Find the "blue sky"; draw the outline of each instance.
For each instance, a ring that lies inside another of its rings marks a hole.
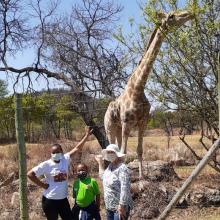
[[[138,4],[141,0],[114,0],[123,7],[123,11],[121,13],[120,19],[118,23],[118,26],[122,26],[125,33],[130,31],[129,18],[134,18],[137,23],[139,23],[143,18],[141,14],[141,11]],[[9,62],[10,65],[19,68],[21,68],[32,64],[34,59],[34,51],[33,51],[29,49],[24,51],[20,53],[17,53],[15,57],[11,58]],[[7,75],[6,74],[1,72],[0,79],[6,80],[8,84],[8,89],[10,93],[13,91],[13,87],[14,76],[13,74]],[[60,3],[61,1],[59,8],[63,11],[67,10],[68,11],[71,7],[72,4],[80,2],[80,0],[61,0]],[[38,80],[38,82],[34,82],[34,85],[35,89],[41,89],[45,87],[46,86],[46,82],[41,80]],[[58,83],[54,80],[53,79],[50,83],[52,87],[56,87],[60,85],[60,83]],[[22,88],[18,88],[18,92],[20,89],[22,92]]]

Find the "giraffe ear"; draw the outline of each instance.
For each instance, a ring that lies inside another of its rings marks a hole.
[[[156,16],[158,20],[162,20],[166,18],[167,16],[167,14],[161,11],[157,11],[159,12],[156,12]]]

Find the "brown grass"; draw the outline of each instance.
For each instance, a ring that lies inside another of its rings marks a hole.
[[[177,153],[181,157],[192,159],[191,155],[187,150],[183,143],[179,140],[178,136],[171,137],[169,150],[167,147],[167,136],[149,136],[144,138],[144,160],[165,160],[169,161]],[[87,142],[83,150],[82,154],[78,154],[73,160],[71,172],[70,187],[69,185],[70,197],[71,202],[71,187],[73,180],[74,166],[81,160],[86,163],[89,167],[91,175],[97,178],[97,165],[94,159],[95,155],[100,153],[101,149],[97,141],[92,139]],[[11,144],[9,145],[4,145],[0,146],[0,182],[4,180],[11,172],[18,172],[18,167],[17,146]],[[189,209],[183,210],[174,209],[169,219],[181,219],[192,220],[196,219],[203,220],[215,220],[220,219],[220,211],[216,208],[205,208],[200,210],[196,207],[190,207]],[[41,144],[26,144],[27,152],[27,166],[28,170],[50,157],[50,147],[52,143]],[[38,188],[37,190],[29,191],[28,195],[30,203],[30,219],[43,219],[40,201],[42,190]],[[211,168],[207,166],[198,177],[194,184],[198,184],[198,188],[202,184],[210,184],[214,187],[220,183],[216,177],[217,173]],[[17,203],[17,207],[13,207],[10,203],[13,192],[17,188],[6,188],[5,191],[0,188],[0,210],[19,208]],[[136,158],[136,153],[137,137],[130,137],[128,141],[128,152],[127,161],[130,161]],[[204,155],[205,151],[201,149],[201,144],[199,141],[199,135],[194,135],[190,136],[186,136],[186,140],[199,154]],[[186,179],[192,172],[195,166],[186,166],[184,167],[175,167],[175,170],[181,179]],[[64,151],[67,152],[75,146],[77,142],[64,140],[58,141],[63,147]],[[205,140],[206,144],[211,145],[210,141]],[[78,141],[81,137],[78,133],[77,137]],[[98,179],[100,187],[101,187],[101,183]],[[104,206],[102,211],[104,212]],[[0,211],[0,213],[4,211]]]

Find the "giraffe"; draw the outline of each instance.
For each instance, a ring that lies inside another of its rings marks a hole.
[[[186,11],[180,12],[171,12],[167,14],[159,13],[158,16],[160,19],[160,24],[156,27],[151,36],[142,58],[137,67],[130,77],[124,91],[122,93],[116,100],[110,102],[104,117],[104,124],[107,137],[110,143],[115,143],[116,141],[122,153],[126,153],[127,149],[127,142],[131,129],[136,128],[138,131],[138,143],[136,151],[139,164],[139,179],[143,178],[142,160],[143,148],[143,135],[146,128],[147,121],[149,117],[150,104],[144,93],[144,88],[148,77],[152,68],[154,62],[159,51],[163,41],[166,36],[173,28],[177,28],[193,18],[193,16],[190,12]]]

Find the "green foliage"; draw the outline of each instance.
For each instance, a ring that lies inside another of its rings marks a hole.
[[[165,109],[164,109],[160,107],[156,108],[151,114],[151,115],[150,119],[147,125],[147,127],[151,129],[158,128],[164,129],[165,128],[165,124],[168,117],[171,119],[172,118],[174,118],[175,114],[175,112],[166,112]],[[173,124],[177,124],[177,121],[173,120]]]
[[[14,108],[13,97],[3,97],[5,98],[0,98],[0,134],[0,138],[9,139],[14,138],[15,136],[15,128],[14,115],[15,113]]]
[[[74,129],[77,130],[84,125],[83,121],[79,115],[71,109],[70,105],[71,101],[71,96],[67,94],[68,95],[50,94],[45,92],[38,95],[30,94],[22,96],[23,120],[25,135],[26,139],[31,142],[39,140],[39,136],[43,139],[47,139],[55,137],[58,138],[64,137],[67,138],[72,138],[72,132]],[[6,97],[0,98],[0,140],[11,140],[15,138],[15,124],[14,120],[15,108],[13,96]]]
[[[122,43],[126,42],[125,41],[124,37],[122,33],[122,27],[119,27],[118,32],[117,30],[117,34],[113,34],[113,37],[117,40]]]

